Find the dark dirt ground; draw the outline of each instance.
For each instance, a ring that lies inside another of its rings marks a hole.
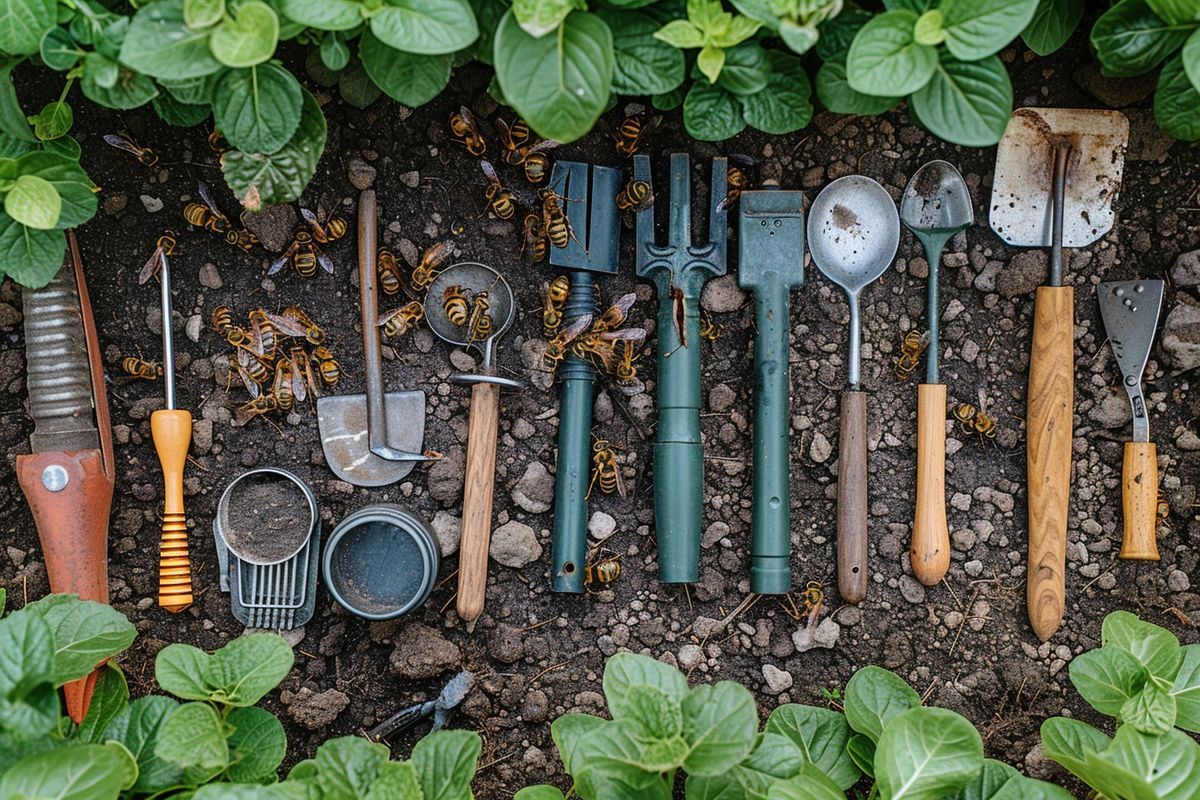
[[[691,144],[697,171],[710,155],[743,153],[811,198],[830,179],[857,171],[881,181],[896,199],[918,165],[935,157],[958,164],[974,195],[977,223],[952,244],[944,278],[943,376],[955,401],[984,398],[1002,433],[988,446],[951,428],[947,486],[954,561],[944,584],[927,590],[912,579],[907,550],[914,492],[915,381],[897,383],[891,367],[902,332],[921,323],[926,265],[917,242],[906,232],[894,268],[864,295],[864,379],[870,392],[871,591],[859,608],[836,597],[833,536],[838,392],[843,380],[846,307],[841,293],[814,271],[792,302],[792,515],[795,584],[824,583],[833,622],[822,633],[835,646],[798,654],[792,636],[801,626],[774,597],[741,607],[748,594],[752,309],[731,277],[712,284],[705,301],[726,333],[704,349],[706,486],[701,582],[687,590],[656,582],[649,446],[614,405],[620,396],[645,427],[653,424],[653,357],[642,360],[648,393],[630,398],[604,391],[597,401],[597,433],[621,445],[630,495],[593,497],[596,527],[616,524],[604,547],[622,557],[623,573],[608,589],[580,597],[549,593],[549,529],[557,418],[555,394],[535,367],[541,344],[538,287],[551,270],[520,263],[517,228],[486,215],[479,167],[447,134],[447,114],[461,103],[490,114],[484,72],[463,69],[437,101],[412,113],[384,100],[361,112],[324,93],[329,143],[304,205],[328,208],[356,194],[348,175],[365,176],[355,158],[374,168],[385,244],[407,238],[422,248],[449,234],[463,257],[496,264],[516,289],[522,314],[500,345],[500,366],[531,387],[503,401],[494,522],[512,534],[506,566],[491,562],[486,615],[470,634],[451,610],[456,555],[445,557],[440,582],[426,606],[403,621],[369,624],[343,612],[321,588],[315,617],[296,646],[296,668],[265,704],[285,719],[292,763],[329,736],[358,732],[412,701],[429,697],[461,666],[483,676],[454,725],[477,729],[486,740],[476,795],[503,798],[524,784],[546,780],[566,785],[549,733],[549,721],[567,711],[601,712],[600,678],[605,656],[624,648],[680,665],[694,681],[739,680],[756,692],[763,716],[783,701],[818,704],[863,664],[896,669],[933,703],[959,710],[980,726],[988,752],[1040,777],[1065,780],[1037,747],[1037,726],[1050,714],[1090,715],[1067,680],[1066,663],[1098,642],[1103,614],[1128,608],[1194,642],[1200,598],[1189,586],[1197,561],[1194,502],[1200,441],[1190,426],[1197,414],[1188,375],[1175,373],[1157,354],[1147,374],[1147,394],[1171,516],[1160,532],[1161,563],[1118,562],[1121,442],[1128,436],[1128,410],[1100,324],[1093,286],[1101,280],[1164,275],[1178,255],[1200,247],[1200,160],[1195,147],[1166,141],[1150,122],[1150,80],[1100,84],[1081,36],[1048,60],[1014,48],[1007,51],[1018,105],[1100,105],[1095,93],[1128,106],[1134,132],[1115,229],[1090,249],[1068,253],[1067,278],[1076,286],[1077,392],[1066,620],[1050,643],[1038,644],[1024,612],[1025,505],[1023,412],[1033,290],[1042,277],[1044,256],[1007,249],[986,227],[994,150],[951,147],[919,130],[903,106],[878,118],[848,119],[820,113],[805,131],[779,138],[748,132],[722,145]],[[230,480],[250,466],[276,465],[297,471],[316,491],[326,529],[364,503],[398,502],[427,519],[452,543],[459,512],[468,392],[446,381],[466,360],[423,330],[386,350],[385,377],[389,388],[422,388],[429,398],[425,445],[448,453],[448,460],[385,489],[359,490],[335,479],[324,464],[313,410],[231,428],[228,410],[240,401],[215,380],[211,359],[227,349],[206,323],[213,308],[302,305],[328,330],[347,377],[338,392],[362,391],[353,235],[329,247],[337,274],[304,280],[289,270],[267,279],[265,250],[244,255],[202,230],[186,230],[179,213],[202,177],[233,212],[202,130],[169,129],[147,109],[120,115],[89,105],[78,116],[85,166],[101,188],[102,212],[79,232],[108,369],[116,379],[121,355],[159,353],[157,285],[137,286],[137,273],[164,227],[179,230],[182,254],[173,259],[180,400],[199,420],[186,480],[198,602],[176,617],[154,606],[161,478],[149,435],[148,413],[160,403],[161,383],[111,383],[118,475],[110,541],[111,601],[137,624],[141,637],[121,660],[135,695],[154,691],[153,656],[168,641],[214,648],[241,632],[218,585],[210,526],[219,495]],[[0,580],[15,605],[48,591],[37,540],[24,500],[10,471],[0,483]],[[29,446],[19,292],[9,281],[1,287],[0,442],[10,462]],[[652,329],[658,301],[634,277],[630,235],[620,274],[602,285],[609,298],[636,286],[640,297],[630,319]],[[99,141],[122,124],[163,157],[152,171]],[[677,112],[644,142],[661,181],[669,154],[684,138]],[[556,155],[628,167],[600,129]],[[1189,293],[1169,288],[1163,316]],[[623,106],[604,116],[610,129],[620,123]],[[406,755],[416,733],[392,743]]]

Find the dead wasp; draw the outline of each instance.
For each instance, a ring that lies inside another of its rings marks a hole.
[[[381,289],[388,295],[396,295],[403,287],[404,283],[401,271],[395,256],[390,250],[380,249],[377,254],[377,272]]]
[[[139,274],[138,285],[145,284],[159,270],[163,262],[163,257],[173,255],[177,252],[176,233],[168,228],[156,241],[155,249]]]
[[[620,351],[614,372],[619,384],[626,385],[632,384],[636,381],[637,371],[635,363],[640,357],[635,340],[618,340],[617,345]]]
[[[546,371],[555,372],[559,362],[565,358],[573,341],[589,329],[594,317],[590,314],[586,314],[575,319],[565,328],[559,331],[548,343],[543,355],[543,366]]]
[[[300,229],[295,232],[292,243],[278,259],[272,263],[267,272],[270,276],[280,271],[290,262],[301,277],[310,278],[316,273],[318,265],[329,274],[334,274],[334,266],[331,260],[317,245],[312,234],[308,230]]]
[[[122,369],[128,377],[135,379],[150,380],[156,380],[162,376],[163,370],[162,365],[135,357],[125,357],[121,363]]]
[[[521,256],[528,250],[532,263],[538,263],[546,259],[548,247],[548,242],[543,222],[540,216],[536,214],[527,214],[523,223],[523,234],[521,247],[519,252]]]
[[[490,204],[491,211],[499,218],[505,220],[512,218],[515,213],[514,195],[503,186],[491,162],[484,160],[479,163],[488,181],[488,186],[485,192],[485,198]]]
[[[134,155],[140,163],[148,168],[154,167],[160,161],[157,155],[151,148],[139,146],[128,132],[122,131],[116,134],[105,134],[102,139],[111,146]]]
[[[424,306],[418,301],[412,301],[405,305],[387,312],[380,317],[377,324],[382,330],[383,335],[389,337],[398,337],[414,329],[423,318],[425,313]]]
[[[321,223],[316,214],[309,209],[301,207],[299,212],[309,226],[313,239],[319,243],[326,244],[334,241],[344,236],[348,229],[348,223],[342,218],[332,213]]]
[[[627,319],[628,313],[638,297],[634,291],[621,296],[609,306],[593,324],[590,332],[596,333],[614,330]]]
[[[320,392],[316,380],[313,376],[309,355],[302,346],[297,346],[290,349],[288,357],[292,374],[292,388],[295,398],[302,403],[310,393],[315,397],[320,397]]]
[[[900,346],[900,353],[894,364],[894,373],[897,380],[902,381],[907,381],[917,367],[921,356],[931,340],[930,333],[913,330],[908,331],[902,338]]]
[[[289,306],[280,314],[265,313],[270,323],[280,334],[290,337],[301,338],[313,345],[321,345],[325,340],[325,332],[301,308],[294,306]]]
[[[311,357],[316,364],[318,373],[322,382],[327,386],[331,387],[337,384],[340,378],[340,365],[329,348],[324,346],[318,346],[312,350]]]
[[[1165,495],[1160,488],[1157,490],[1155,516],[1157,524],[1166,523],[1170,514],[1170,505]]]
[[[245,425],[255,417],[273,411],[279,407],[275,396],[269,393],[259,395],[235,409],[233,416],[233,424],[240,426]]]
[[[616,136],[616,152],[622,156],[632,156],[637,153],[642,139],[649,131],[657,125],[657,121],[653,120],[647,123],[641,115],[633,115],[625,118],[619,127]]]
[[[433,280],[438,270],[453,253],[453,242],[448,240],[433,244],[424,251],[419,262],[413,269],[410,280],[412,286],[415,290],[422,291],[426,289]]]
[[[575,340],[571,350],[581,357],[589,358],[602,370],[609,373],[615,373],[621,360],[618,348],[623,341],[639,343],[645,339],[646,331],[640,328],[623,328],[625,329],[589,332]]]
[[[812,612],[813,609],[820,606],[824,599],[823,588],[822,584],[818,581],[808,581],[805,588],[801,593],[806,612]]]
[[[968,403],[961,403],[954,409],[953,416],[959,421],[963,431],[969,433],[973,432],[978,434],[981,440],[994,439],[997,435],[999,428],[997,422],[980,408]]]
[[[261,308],[250,311],[248,317],[251,327],[251,348],[257,354],[269,359],[274,357],[276,353],[280,336],[280,331],[272,321],[268,312]]]
[[[215,153],[219,155],[227,152],[230,148],[222,133],[219,129],[214,128],[212,132],[208,135],[207,140],[208,147]]]
[[[542,202],[542,218],[546,235],[553,247],[565,248],[574,236],[570,223],[562,207],[562,198],[554,191],[548,188],[540,190],[539,195]]]
[[[621,573],[620,556],[612,556],[586,565],[584,571],[584,580],[585,586],[600,585],[607,585],[617,580]]]
[[[451,114],[449,124],[453,136],[466,146],[467,151],[473,156],[480,157],[486,155],[486,143],[479,131],[477,120],[466,106],[461,106],[459,110]]]
[[[714,321],[710,315],[705,311],[701,310],[699,317],[699,323],[700,327],[699,334],[702,339],[712,342],[717,341],[724,331],[723,325]]]
[[[467,322],[468,332],[468,343],[485,339],[493,333],[493,320],[490,310],[490,300],[488,291],[482,291],[475,294],[472,301],[470,316]]]
[[[631,179],[616,196],[616,204],[619,210],[624,211],[638,212],[649,208],[653,205],[654,199],[651,185],[648,181]]]
[[[183,216],[189,225],[205,229],[223,236],[228,240],[227,234],[231,231],[231,223],[212,198],[205,183],[200,181],[197,188],[202,202],[190,202],[184,207]]]
[[[531,134],[528,124],[522,119],[518,117],[514,121],[508,128],[510,138],[514,144],[519,145],[525,144],[529,141]]]
[[[512,130],[503,120],[497,119],[496,124],[499,130],[504,151],[503,159],[508,165],[523,166],[525,177],[531,183],[539,183],[545,180],[549,160],[544,152],[558,147],[558,142],[551,140],[544,140],[531,144],[527,144],[529,136],[527,126],[524,131],[525,137],[519,141],[513,135]]]
[[[543,285],[543,293],[544,297],[542,318],[544,334],[549,337],[554,335],[561,325],[563,308],[569,294],[569,282],[566,276],[558,275],[551,281]]]
[[[461,285],[456,284],[447,287],[444,292],[442,307],[446,316],[453,325],[460,326],[466,325],[470,317],[470,303],[467,292]]]
[[[238,347],[235,358],[237,368],[256,385],[261,385],[271,378],[271,369],[264,360],[247,349]],[[257,394],[257,388],[252,389],[248,384],[247,388],[253,396]]]
[[[270,393],[275,399],[277,408],[283,410],[289,410],[294,406],[295,397],[292,378],[293,376],[291,360],[282,358],[276,361],[274,368],[274,376]]]
[[[623,498],[627,495],[620,472],[620,468],[617,463],[615,450],[611,447],[607,439],[598,438],[593,446],[593,463],[592,476],[586,497],[590,497],[592,489],[597,485],[604,494],[611,494],[615,491]]]
[[[212,313],[210,322],[214,332],[221,334],[225,334],[227,330],[233,327],[232,318],[232,312],[229,306],[222,305],[215,308]]]
[[[736,202],[742,192],[750,187],[750,181],[745,169],[730,165],[727,171],[727,189],[725,197],[718,206],[719,211],[726,210]]]

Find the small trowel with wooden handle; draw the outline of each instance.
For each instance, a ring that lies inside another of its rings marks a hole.
[[[1132,405],[1133,440],[1125,443],[1122,474],[1123,537],[1119,556],[1124,559],[1139,560],[1159,560],[1155,531],[1158,481],[1155,444],[1149,440],[1149,423],[1141,386],[1143,374],[1153,343],[1162,302],[1164,282],[1160,280],[1135,280],[1101,283],[1097,289],[1102,321],[1122,375],[1122,382]]]

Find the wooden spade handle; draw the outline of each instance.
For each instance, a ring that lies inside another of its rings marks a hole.
[[[183,496],[183,473],[192,431],[192,416],[187,410],[157,410],[151,416],[151,432],[164,477],[164,510],[161,532],[158,605],[170,612],[177,613],[189,607],[193,601],[193,591],[186,519]]]
[[[1156,515],[1158,478],[1157,474],[1156,445],[1152,443],[1127,442],[1124,447],[1122,482],[1123,528],[1123,540],[1119,555],[1122,559],[1139,560],[1160,560],[1156,542]]]
[[[914,574],[923,585],[932,586],[938,583],[947,572],[950,561],[950,549],[945,502],[945,433],[947,388],[944,384],[922,384],[918,388],[917,423],[917,482],[916,503],[910,557]]]
[[[471,395],[460,551],[456,607],[459,618],[472,625],[484,610],[491,527],[499,410],[500,387],[495,384],[482,382],[473,386]]]
[[[1027,582],[1027,608],[1032,628],[1042,641],[1048,640],[1058,628],[1063,618],[1065,605],[1065,568],[1072,446],[1072,417],[1074,393],[1074,314],[1073,287],[1044,287],[1037,288],[1027,402],[1027,460],[1029,551]]]
[[[865,392],[847,390],[841,394],[837,513],[837,548],[839,593],[847,603],[858,603],[865,599],[867,591],[867,506],[868,502],[867,479],[867,455],[866,434],[867,396]]]

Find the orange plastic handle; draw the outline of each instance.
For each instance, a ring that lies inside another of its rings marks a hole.
[[[187,410],[157,410],[151,416],[151,432],[164,477],[164,507],[160,551],[159,606],[173,613],[181,612],[193,603],[193,592],[190,561],[188,551],[186,518],[183,496],[183,473],[192,432],[192,416]]]

